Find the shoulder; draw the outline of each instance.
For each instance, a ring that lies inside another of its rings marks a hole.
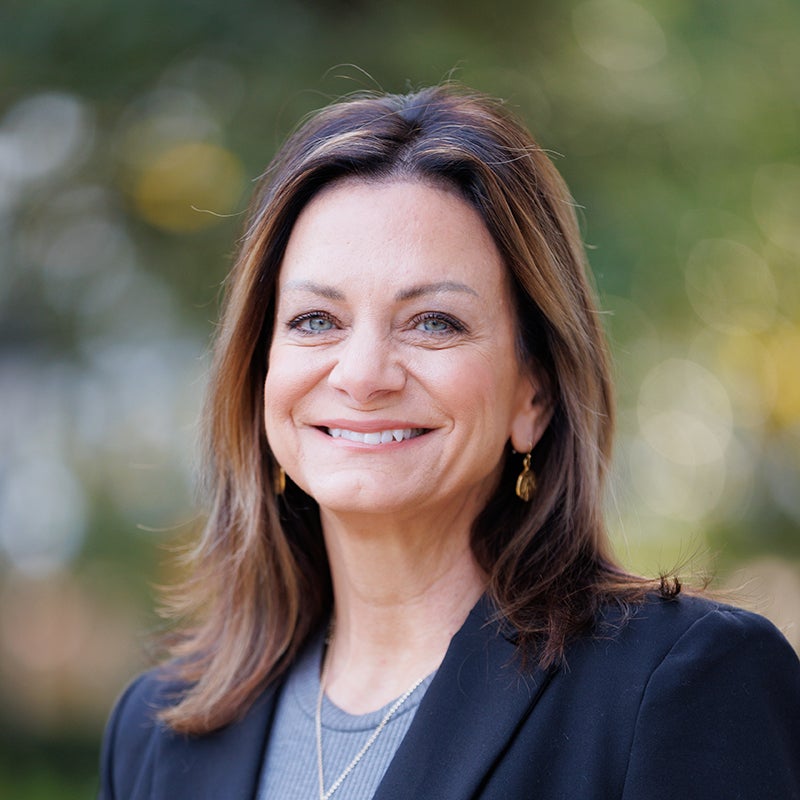
[[[691,596],[668,601],[652,601],[639,609],[631,619],[629,632],[623,634],[641,646],[645,641],[653,650],[654,685],[668,684],[667,674],[680,675],[681,687],[697,687],[707,699],[719,695],[738,702],[740,710],[748,704],[770,696],[782,695],[796,711],[800,710],[800,660],[781,632],[763,616],[739,608]],[[703,687],[704,677],[714,678]]]
[[[760,615],[702,597],[680,595],[672,600],[653,596],[627,610],[610,605],[600,615],[593,631],[578,638],[567,649],[562,673],[569,676],[573,686],[585,685],[588,691],[603,690],[610,696],[624,692],[627,697],[637,693],[643,700],[647,690],[653,691],[673,676],[684,689],[692,686],[700,674],[709,677],[711,681],[702,690],[709,696],[733,686],[755,688],[768,693],[782,686],[793,698],[800,697],[800,660],[786,639],[772,623]]]
[[[133,785],[134,777],[142,774],[142,765],[150,761],[157,739],[169,733],[168,729],[159,719],[159,712],[176,703],[186,690],[186,685],[170,679],[163,668],[156,668],[134,678],[118,698],[107,723],[103,739],[101,762],[101,798],[109,798],[120,796],[113,788],[120,785],[129,787]]]
[[[159,798],[200,800],[206,798],[253,796],[272,714],[277,686],[273,684],[265,688],[242,716],[208,733],[192,734],[177,732],[160,719],[160,712],[179,702],[192,685],[173,679],[165,666],[143,674],[134,680],[120,696],[109,719],[104,736],[101,765],[101,800],[152,800]]]
[[[714,674],[717,687],[741,678],[746,673],[768,685],[774,675],[788,682],[795,694],[800,693],[800,663],[796,654],[779,630],[768,620],[755,613],[700,597],[686,595],[667,600],[656,597],[649,598],[626,615],[615,609],[606,611],[602,616],[593,635],[579,642],[567,653],[567,666],[583,663],[596,669],[602,662],[608,681],[617,681],[624,675],[645,681],[659,669],[693,674],[709,670]]]
[[[713,651],[723,653],[735,653],[754,660],[775,657],[795,668],[800,667],[797,655],[784,636],[773,623],[760,615],[744,609],[696,597],[687,596],[671,602],[662,600],[653,602],[641,609],[642,623],[647,624],[646,620],[649,614],[657,627],[660,619],[662,626],[676,625],[680,635],[671,651],[673,655],[682,654],[689,658],[694,653]]]
[[[160,712],[177,703],[185,693],[188,687],[185,683],[174,679],[164,667],[158,667],[141,674],[134,678],[123,691],[116,702],[109,721],[109,725],[124,723],[125,730],[147,730],[158,726],[158,717]]]
[[[433,706],[439,711],[439,725],[427,737],[438,744],[455,723],[461,738],[456,751],[469,751],[462,743],[471,735],[476,753],[502,729],[512,732],[491,781],[494,794],[487,790],[486,797],[573,797],[589,786],[593,797],[617,797],[626,800],[667,800],[675,797],[800,798],[800,661],[779,631],[762,616],[703,598],[682,595],[668,601],[654,596],[628,610],[611,603],[601,614],[594,630],[578,637],[568,646],[563,664],[544,671],[530,661],[520,666],[519,679],[509,670],[509,649],[514,646],[513,631],[499,626],[470,627],[432,685],[428,721],[434,719]]]
[[[621,796],[627,800],[665,800],[672,797],[796,797],[800,800],[800,764],[796,756],[800,743],[800,662],[788,642],[772,623],[757,614],[699,597],[681,596],[670,600],[651,597],[627,614],[611,606],[602,614],[595,631],[576,640],[567,651],[565,667],[554,671],[536,709],[549,731],[572,745],[580,744],[583,772],[608,783],[608,796]],[[577,758],[565,747],[564,760]]]
[[[684,597],[669,601],[653,600],[639,608],[619,633],[619,652],[613,668],[621,670],[635,693],[632,735],[626,781],[626,797],[662,797],[653,793],[654,778],[660,776],[672,790],[684,785],[674,772],[679,764],[687,777],[684,789],[690,793],[704,786],[705,796],[768,796],[795,797],[800,789],[800,767],[795,756],[800,745],[800,660],[781,633],[767,619],[745,610],[698,598]],[[630,666],[625,674],[623,661]]]
[[[600,642],[613,642],[618,646],[658,656],[665,655],[677,646],[699,653],[721,646],[725,650],[738,650],[745,641],[758,650],[767,649],[783,652],[789,660],[798,660],[793,650],[779,630],[767,619],[753,612],[698,596],[680,595],[670,600],[652,596],[625,614],[616,609],[607,609],[601,614],[594,636]]]
[[[708,730],[724,728],[736,718],[738,731],[746,721],[760,728],[770,715],[783,719],[793,741],[800,742],[800,659],[782,634],[770,621],[755,613],[699,597],[681,596],[670,600],[652,597],[626,615],[615,609],[606,610],[593,634],[576,641],[567,651],[565,664],[554,683],[592,706],[638,726],[643,718],[661,726],[668,718],[676,724],[675,733],[684,736],[686,728],[694,726]]]

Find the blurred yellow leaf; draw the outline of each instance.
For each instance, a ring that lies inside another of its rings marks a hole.
[[[238,159],[227,149],[210,143],[187,141],[165,150],[146,164],[134,186],[134,201],[139,214],[152,225],[173,232],[190,232],[216,225],[221,217],[234,212],[242,191],[243,169]]]

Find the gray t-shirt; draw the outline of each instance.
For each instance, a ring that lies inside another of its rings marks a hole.
[[[320,667],[323,650],[324,636],[321,632],[308,645],[290,672],[278,700],[260,781],[258,800],[318,800],[319,794],[315,724],[315,713],[320,683]],[[335,792],[330,800],[365,800],[373,796],[400,743],[410,726],[417,708],[433,677],[431,673],[395,713],[373,744]],[[382,708],[364,715],[351,715],[336,706],[325,696],[322,707],[322,743],[325,789],[329,789],[367,741],[395,701]]]

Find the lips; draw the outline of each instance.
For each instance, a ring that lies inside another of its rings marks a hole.
[[[393,442],[398,442],[415,438],[424,434],[428,430],[421,428],[389,429],[385,430],[365,432],[350,430],[342,428],[322,428],[323,431],[333,438],[346,440],[370,445],[387,444]]]

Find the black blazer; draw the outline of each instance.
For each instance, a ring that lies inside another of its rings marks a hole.
[[[596,635],[575,642],[568,650],[566,668],[519,671],[513,643],[496,624],[486,622],[491,612],[485,599],[475,607],[452,643],[374,797],[378,800],[514,800],[521,798],[540,800],[688,800],[800,800],[800,661],[774,626],[757,615],[701,600],[683,597],[672,601],[654,600],[641,607],[625,625],[618,625],[610,613]],[[123,693],[108,723],[103,746],[100,797],[105,800],[249,800],[255,796],[279,686],[268,688],[240,721],[202,738],[176,735],[153,720],[154,711],[165,706],[180,688],[147,672]]]

